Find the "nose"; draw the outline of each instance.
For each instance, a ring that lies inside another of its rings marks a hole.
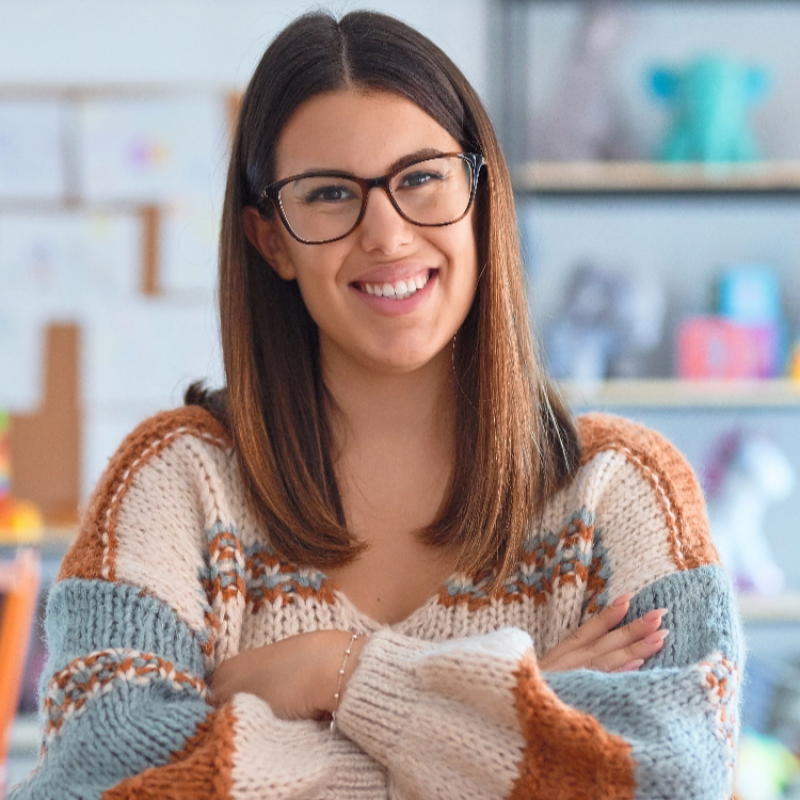
[[[385,188],[375,186],[369,192],[364,216],[358,229],[360,234],[362,247],[368,252],[377,251],[392,255],[413,239],[413,226],[400,215],[392,203]]]

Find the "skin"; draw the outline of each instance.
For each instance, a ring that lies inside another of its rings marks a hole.
[[[454,569],[458,554],[422,545],[415,533],[435,518],[450,474],[455,442],[451,345],[473,302],[479,275],[473,213],[453,225],[436,228],[417,227],[401,219],[382,190],[371,190],[364,219],[354,233],[337,242],[309,247],[293,239],[276,215],[264,220],[253,207],[243,211],[244,233],[282,279],[297,281],[307,308],[319,327],[322,373],[336,404],[333,424],[337,477],[350,530],[369,547],[357,562],[329,571],[328,576],[356,608],[384,625],[402,620],[432,596]],[[408,100],[391,94],[348,90],[316,96],[302,105],[288,121],[277,144],[277,179],[315,169],[338,169],[364,178],[386,174],[398,159],[425,150],[460,152],[460,145],[434,120]],[[225,703],[238,691],[252,692],[267,701],[276,715],[286,719],[323,719],[334,710],[338,672],[352,635],[345,631],[318,631],[299,635],[243,653],[222,663],[210,682],[217,703]],[[658,631],[665,609],[660,609],[618,630],[632,597],[623,595],[539,660],[544,671],[590,668],[608,672],[634,670],[662,647],[666,631]],[[408,313],[385,313],[363,297],[362,283],[398,279],[422,272],[435,277]],[[367,639],[354,642],[340,690],[343,697]]]

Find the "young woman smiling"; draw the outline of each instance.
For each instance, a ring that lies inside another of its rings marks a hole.
[[[98,488],[49,600],[43,763],[12,797],[141,798],[720,798],[730,791],[736,733],[739,636],[732,595],[709,539],[701,494],[686,461],[658,435],[622,419],[595,414],[573,421],[545,377],[531,340],[509,176],[487,115],[470,85],[440,49],[408,27],[379,13],[355,12],[340,19],[313,13],[290,24],[268,48],[245,94],[231,159],[221,235],[220,302],[227,387],[219,392],[190,388],[187,407],[149,419],[124,442]]]

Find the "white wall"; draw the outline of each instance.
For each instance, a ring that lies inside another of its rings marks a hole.
[[[275,34],[298,14],[320,8],[340,13],[365,7],[396,16],[423,31],[447,52],[481,93],[486,89],[485,31],[488,0],[373,0],[367,3],[341,2],[294,2],[287,0],[55,0],[1,0],[0,5],[0,82],[29,84],[201,82],[210,86],[239,87],[245,85],[261,54]]]

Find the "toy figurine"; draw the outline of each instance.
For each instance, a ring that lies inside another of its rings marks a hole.
[[[643,370],[642,357],[660,343],[665,307],[663,292],[655,281],[645,276],[588,264],[578,266],[569,279],[561,312],[549,332],[548,351],[551,373],[557,379],[591,381],[609,378],[629,378],[641,376]]]
[[[721,559],[738,588],[760,594],[777,594],[784,585],[784,574],[770,550],[765,531],[765,517],[769,506],[790,496],[795,487],[796,477],[792,464],[777,444],[766,436],[739,430],[728,434],[719,441],[708,468],[705,480],[711,531]]]
[[[750,129],[748,117],[752,106],[765,95],[767,84],[766,72],[760,68],[742,65],[724,56],[708,55],[697,59],[682,69],[656,68],[651,75],[652,89],[656,96],[668,102],[673,110],[672,128],[660,148],[659,159],[672,162],[747,162],[759,159],[758,149]]]
[[[537,156],[545,159],[567,161],[616,160],[633,157],[633,146],[629,135],[630,125],[626,124],[619,99],[612,85],[612,63],[618,52],[625,31],[627,12],[621,3],[608,0],[591,0],[584,4],[583,18],[561,79],[557,81],[554,99],[545,115]]]

